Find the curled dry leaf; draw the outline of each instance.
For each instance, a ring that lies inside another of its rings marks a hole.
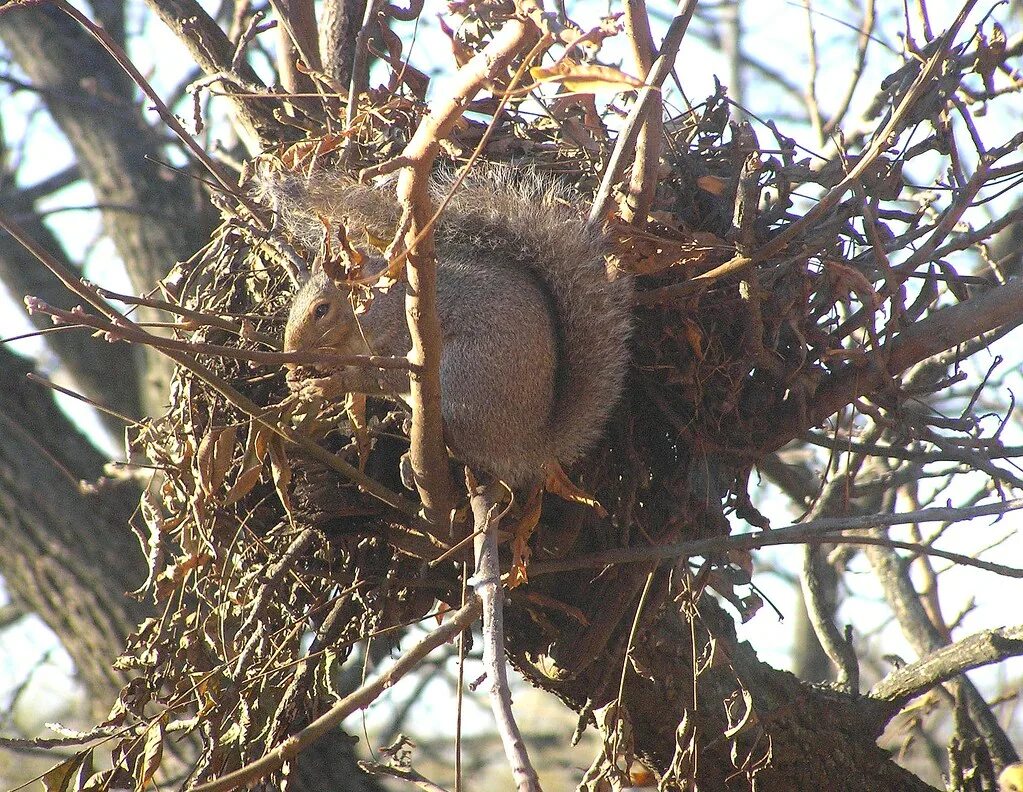
[[[563,59],[549,67],[531,67],[530,76],[538,83],[560,83],[568,90],[581,93],[592,93],[604,90],[620,91],[643,88],[644,82],[615,68],[597,64],[584,64],[575,62],[569,59]]]

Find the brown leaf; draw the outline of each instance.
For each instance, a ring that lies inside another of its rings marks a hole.
[[[545,466],[546,478],[544,489],[549,492],[567,501],[577,503],[588,506],[596,511],[599,516],[603,518],[607,516],[607,512],[594,497],[577,486],[569,479],[558,462],[550,462]]]
[[[280,156],[280,161],[287,170],[297,170],[304,167],[308,163],[337,149],[341,144],[351,133],[347,131],[345,132],[328,134],[321,138],[302,141],[287,148]]]
[[[692,320],[687,317],[683,321],[683,328],[686,339],[695,357],[700,361],[704,360],[703,345],[703,333],[699,326]]]
[[[138,588],[135,594],[139,595],[148,590],[155,580],[157,575],[157,570],[161,563],[164,555],[164,548],[163,537],[168,534],[169,527],[160,507],[159,502],[155,495],[147,489],[140,500],[140,509],[143,519],[149,530],[149,537],[142,536],[141,530],[137,533],[146,555],[148,568],[147,580]]]
[[[232,465],[234,448],[238,428],[238,424],[232,424],[217,433],[214,449],[211,473],[211,492],[215,492],[221,488]]]
[[[721,196],[725,195],[729,188],[730,181],[720,177],[711,175],[704,175],[698,177],[696,181],[699,188],[716,196]]]
[[[265,438],[266,431],[261,424],[251,421],[249,427],[249,431],[241,464],[241,469],[223,501],[223,506],[231,506],[247,495],[255,486],[261,477],[264,462],[267,452],[267,444]]]
[[[876,308],[878,301],[877,294],[872,285],[863,273],[851,266],[831,259],[826,259],[823,263],[831,280],[835,298],[839,299],[851,293],[856,295],[863,306],[869,310]]]
[[[561,83],[569,90],[582,93],[591,93],[602,90],[610,90],[619,91],[642,88],[645,84],[640,80],[612,67],[595,64],[587,64],[577,63],[568,59],[563,59],[549,67],[532,67],[529,74],[537,83],[554,82]]]
[[[438,18],[441,30],[448,38],[451,46],[454,59],[458,67],[463,66],[474,57],[475,51],[468,44],[457,37],[453,29],[447,25],[442,15]]]
[[[164,730],[162,719],[159,719],[146,730],[144,749],[136,770],[137,789],[144,790],[161,765],[164,740]]]
[[[211,485],[214,450],[216,438],[215,432],[208,432],[201,438],[196,456],[196,471],[198,482],[202,491],[208,495],[212,490]]]
[[[542,499],[542,489],[537,487],[531,495],[524,508],[522,514],[512,527],[512,538],[510,544],[512,551],[512,565],[509,573],[508,586],[511,590],[528,581],[527,567],[531,554],[528,542],[540,518]]]
[[[282,439],[275,435],[269,440],[268,447],[275,490],[281,503],[290,519],[295,520],[290,499],[289,487],[291,480],[291,468],[284,447]]]
[[[371,438],[367,427],[366,416],[367,394],[351,393],[346,396],[345,410],[352,424],[354,438],[356,442],[359,459],[359,472],[364,472],[371,448]]]
[[[54,767],[41,777],[46,792],[65,792],[69,785],[80,769],[87,756],[91,754],[91,749],[74,755]]]
[[[233,505],[250,493],[260,479],[262,474],[262,463],[247,468],[241,471],[222,502],[225,507]]]
[[[163,602],[175,592],[191,571],[207,564],[212,558],[211,554],[203,552],[204,553],[190,553],[177,558],[176,563],[168,565],[160,574],[156,580],[155,593],[157,602]]]
[[[1006,37],[1004,28],[995,21],[990,38],[980,31],[980,40],[977,50],[977,56],[972,70],[982,77],[987,92],[995,92],[994,75],[1004,61],[1006,48]]]

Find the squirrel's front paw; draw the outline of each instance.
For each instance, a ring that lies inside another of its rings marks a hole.
[[[347,392],[343,378],[339,372],[325,377],[317,377],[294,379],[289,378],[288,383],[290,390],[298,395],[300,399],[310,401],[316,399],[321,399],[327,401],[334,401]]]

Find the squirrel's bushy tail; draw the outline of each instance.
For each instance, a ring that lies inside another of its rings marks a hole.
[[[580,215],[580,197],[557,179],[532,168],[492,164],[471,171],[452,196],[436,234],[438,251],[449,250],[465,260],[486,256],[498,258],[526,267],[545,285],[555,307],[559,327],[560,377],[549,425],[553,456],[565,466],[575,460],[597,440],[621,395],[629,361],[632,283],[626,275],[609,282],[605,266],[606,241],[600,230],[590,227]],[[449,193],[453,177],[438,178],[435,189],[438,201]]]
[[[435,230],[437,254],[469,263],[501,261],[528,269],[549,295],[558,325],[559,371],[555,400],[543,442],[547,455],[568,466],[598,439],[621,394],[629,359],[632,282],[626,275],[609,282],[605,268],[605,239],[600,230],[590,227],[581,216],[582,201],[570,188],[553,177],[528,166],[489,164],[473,169],[454,192]],[[362,186],[341,172],[319,171],[311,178],[281,172],[262,180],[263,194],[272,198],[282,223],[310,250],[315,250],[324,231],[323,218],[346,218],[351,228],[371,229],[375,235],[390,239],[399,217],[392,186]],[[456,177],[449,172],[439,174],[432,185],[438,205],[450,192]]]

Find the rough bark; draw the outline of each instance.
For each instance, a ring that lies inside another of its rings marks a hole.
[[[105,460],[57,408],[48,390],[25,379],[30,366],[0,346],[0,547],[0,568],[7,591],[25,610],[35,612],[56,634],[75,663],[80,678],[95,701],[95,715],[105,714],[125,680],[110,667],[126,638],[150,609],[124,595],[144,581],[144,562],[137,541],[127,524],[137,502],[138,490],[130,484],[106,486],[91,494],[83,494],[78,481],[95,481],[101,474]]]
[[[141,293],[151,290],[175,262],[192,254],[208,236],[212,219],[207,201],[202,196],[195,181],[176,174],[159,164],[165,157],[161,137],[142,117],[134,86],[100,45],[63,13],[49,6],[6,9],[0,27],[0,39],[42,97],[47,109],[73,148],[82,174],[90,184],[102,209],[104,226],[124,262],[135,289]],[[169,378],[169,367],[161,357],[149,355],[141,394],[146,411],[155,413],[165,400],[163,389]]]
[[[365,12],[366,0],[329,0],[324,2],[320,35],[320,50],[325,72],[342,84],[347,86],[351,80],[356,47],[356,41]]]
[[[748,792],[751,783],[745,770],[735,768],[748,752],[754,759],[770,754],[771,762],[756,773],[756,788],[804,792],[917,792],[934,789],[893,761],[892,757],[875,743],[891,713],[882,702],[804,683],[788,672],[776,670],[758,660],[750,645],[737,643],[730,617],[708,596],[701,600],[694,634],[680,608],[668,601],[634,640],[621,699],[631,727],[635,751],[661,773],[674,766],[686,771],[685,748],[694,734],[700,759],[694,770],[700,789]],[[538,685],[558,695],[578,711],[587,706],[598,708],[616,699],[621,679],[627,632],[614,635],[610,649],[572,678],[557,680],[541,675],[529,659],[550,650],[534,644],[525,622],[518,622],[524,631],[511,636],[515,663]],[[698,659],[711,637],[716,642],[715,661],[694,682],[692,637],[695,633]],[[740,691],[748,693],[753,715],[736,735],[737,759],[732,756],[733,740],[721,736],[746,709]],[[608,591],[596,599],[606,608],[613,595]],[[658,601],[657,588],[667,578],[663,575],[647,599]],[[628,600],[626,606],[636,609],[639,597]],[[691,731],[680,732],[680,723],[686,723]],[[727,717],[726,702],[730,702],[732,718]]]
[[[59,358],[78,392],[123,415],[138,416],[141,412],[138,389],[138,357],[128,345],[100,344],[83,332],[59,331],[47,334],[46,342]],[[64,285],[15,240],[5,233],[0,235],[0,279],[13,297],[33,295],[58,308],[69,310],[79,303]],[[35,212],[32,191],[0,188],[0,203],[42,247],[58,258],[70,270],[78,269],[63,254],[63,247]],[[38,329],[53,328],[49,317],[33,314],[30,318]],[[106,423],[114,436],[119,436],[123,428],[123,421],[112,419]],[[111,372],[119,372],[120,376],[110,376]]]
[[[132,484],[106,484],[93,493],[83,493],[78,482],[98,480],[106,460],[55,405],[48,390],[25,378],[32,366],[0,346],[0,548],[0,571],[7,592],[23,611],[36,613],[54,632],[74,662],[79,679],[89,692],[94,718],[104,718],[126,679],[111,667],[127,636],[151,613],[151,607],[126,595],[145,579],[145,560],[128,522],[137,505],[138,491]],[[354,740],[338,729],[302,755],[297,771],[298,789],[313,792],[373,792],[380,785],[355,767]]]

